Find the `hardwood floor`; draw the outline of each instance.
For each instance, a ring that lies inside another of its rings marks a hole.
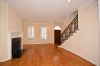
[[[10,60],[12,61],[8,61],[6,62],[0,63],[0,66],[96,66],[87,61],[83,59],[76,55],[75,55],[72,53],[68,51],[63,49],[64,48],[58,48],[51,44],[38,44],[40,45],[36,44],[38,45],[25,45],[24,48],[26,49],[21,57],[22,58],[14,59]]]

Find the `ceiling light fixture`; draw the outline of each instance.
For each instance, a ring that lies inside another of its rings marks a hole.
[[[72,0],[68,0],[68,3],[72,2],[70,1]]]

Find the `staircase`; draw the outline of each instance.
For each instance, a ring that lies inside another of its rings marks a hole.
[[[68,40],[70,37],[71,39],[71,37],[73,34],[74,32],[75,34],[78,29],[78,14],[70,23],[62,33],[61,36],[61,42],[64,43],[64,41]]]

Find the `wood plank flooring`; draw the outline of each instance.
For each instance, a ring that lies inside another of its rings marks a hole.
[[[21,58],[16,59],[12,59],[12,60],[6,62],[0,63],[0,66],[96,66],[91,63],[87,61],[72,53],[62,48],[58,48],[56,47],[52,44],[35,44],[33,45],[25,45],[24,48],[26,49],[21,57]]]

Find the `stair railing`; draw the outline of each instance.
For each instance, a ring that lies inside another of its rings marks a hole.
[[[61,40],[62,44],[65,40],[69,40],[67,39],[71,37],[70,36],[78,30],[78,14],[67,27],[62,33],[61,36]]]

